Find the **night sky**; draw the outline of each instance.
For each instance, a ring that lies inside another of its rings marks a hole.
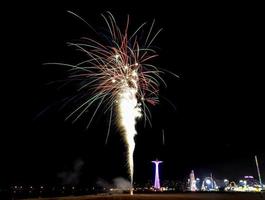
[[[73,170],[78,175],[72,179],[72,184],[92,184],[99,178],[109,181],[117,177],[128,177],[126,171],[126,150],[118,131],[112,126],[108,143],[105,145],[108,115],[99,112],[89,129],[85,129],[91,115],[87,114],[73,125],[71,120],[64,120],[74,106],[61,109],[63,99],[72,95],[76,85],[61,87],[62,83],[49,83],[67,78],[67,69],[59,66],[44,66],[45,62],[64,62],[74,64],[83,57],[73,48],[67,46],[66,42],[73,41],[84,36],[90,37],[91,31],[86,24],[65,11],[70,10],[81,16],[90,24],[98,30],[106,27],[100,14],[108,11],[112,12],[121,26],[125,25],[126,15],[130,13],[132,29],[146,21],[151,22],[155,17],[157,29],[163,27],[162,31],[155,43],[160,57],[154,60],[155,64],[179,75],[179,79],[164,75],[168,88],[161,88],[161,103],[152,109],[152,127],[146,126],[140,121],[137,126],[136,147],[134,156],[135,164],[135,182],[145,182],[153,177],[153,167],[151,161],[157,158],[165,161],[161,166],[161,180],[181,180],[186,178],[191,170],[195,170],[195,175],[201,177],[208,176],[212,172],[216,178],[237,179],[245,175],[257,176],[253,155],[258,155],[263,178],[265,178],[265,154],[264,141],[261,137],[264,132],[264,55],[264,36],[262,14],[255,6],[246,5],[192,4],[155,3],[145,4],[135,1],[123,3],[106,3],[99,1],[92,4],[88,3],[71,4],[38,3],[27,5],[13,5],[7,8],[9,11],[5,21],[7,36],[1,39],[7,43],[1,64],[2,84],[1,157],[0,185],[19,184],[58,184],[68,182],[60,177],[71,176]],[[163,98],[167,98],[175,105],[175,109]],[[165,144],[162,143],[162,128],[165,134]]]

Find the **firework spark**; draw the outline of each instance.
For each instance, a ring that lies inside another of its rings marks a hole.
[[[151,123],[150,118],[150,112],[147,104],[154,105],[158,103],[158,95],[160,83],[166,84],[160,75],[163,71],[149,62],[158,55],[152,47],[152,44],[159,33],[163,29],[153,32],[155,20],[148,28],[148,31],[144,31],[146,23],[141,24],[132,34],[129,34],[129,15],[124,31],[119,28],[112,14],[108,11],[106,15],[102,15],[107,25],[108,31],[101,40],[96,40],[89,38],[81,38],[81,42],[71,43],[68,44],[75,47],[86,55],[88,58],[75,65],[60,63],[52,63],[70,67],[71,74],[69,79],[79,81],[81,85],[78,91],[82,94],[81,103],[67,118],[74,118],[74,122],[81,117],[93,104],[97,106],[87,126],[89,126],[100,106],[104,106],[106,111],[110,111],[110,118],[109,127],[110,127],[113,111],[116,113],[116,120],[128,149],[127,150],[128,169],[130,176],[131,184],[133,184],[133,154],[135,146],[134,138],[136,134],[136,120],[143,117],[145,122]],[[139,41],[145,32],[144,41]],[[76,16],[84,21],[82,18],[71,12]],[[109,128],[107,137],[108,138],[109,133]]]

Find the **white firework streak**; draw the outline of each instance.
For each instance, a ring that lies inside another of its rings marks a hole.
[[[137,89],[128,87],[129,86],[125,86],[121,91],[119,95],[118,104],[118,110],[119,124],[123,132],[123,136],[128,148],[127,151],[128,163],[129,167],[129,171],[131,182],[131,187],[133,184],[133,176],[134,168],[133,155],[135,147],[135,143],[134,138],[137,133],[136,128],[136,120],[142,116],[140,106],[137,100],[136,93],[137,95]]]

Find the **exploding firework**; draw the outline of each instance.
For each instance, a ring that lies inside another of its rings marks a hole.
[[[152,59],[158,56],[152,45],[156,37],[162,29],[154,32],[154,21],[148,26],[148,30],[145,31],[147,24],[143,23],[131,34],[129,34],[129,15],[124,30],[120,29],[111,13],[107,12],[103,17],[108,29],[107,33],[99,40],[88,38],[81,38],[81,42],[71,43],[68,44],[75,47],[86,55],[86,59],[75,65],[60,63],[52,63],[70,67],[71,75],[69,76],[70,80],[79,80],[81,85],[78,90],[82,95],[81,102],[76,108],[67,118],[74,118],[74,121],[81,117],[93,105],[97,106],[88,124],[88,127],[99,109],[102,105],[110,114],[109,128],[110,128],[113,111],[115,112],[116,122],[127,146],[127,154],[128,168],[130,176],[131,184],[133,184],[133,156],[135,145],[134,138],[137,132],[135,127],[137,119],[143,117],[145,122],[150,122],[150,112],[148,108],[149,105],[154,105],[158,103],[158,95],[160,83],[166,84],[160,75],[164,71],[150,63]],[[74,15],[84,21],[82,18],[71,12]],[[107,139],[109,134],[109,129],[108,130]]]

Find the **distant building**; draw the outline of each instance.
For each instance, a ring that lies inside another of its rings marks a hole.
[[[193,191],[197,191],[196,181],[193,169],[190,174],[189,185],[190,191],[195,192]]]

